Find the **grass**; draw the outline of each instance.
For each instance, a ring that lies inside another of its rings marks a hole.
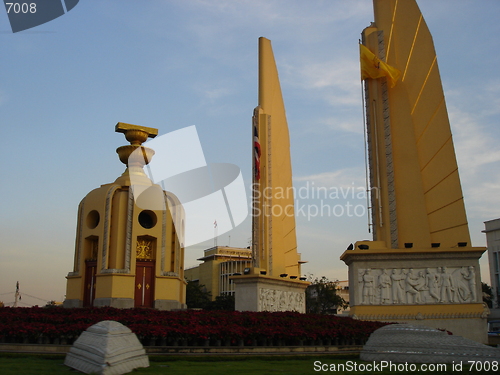
[[[147,374],[190,375],[273,375],[280,374],[297,375],[329,373],[334,374],[352,374],[356,375],[373,373],[382,375],[407,374],[421,374],[425,372],[367,371],[339,371],[338,366],[356,363],[358,366],[364,363],[356,356],[343,355],[339,356],[328,355],[320,356],[314,356],[251,357],[247,356],[211,357],[150,356],[150,367],[135,370],[130,374],[137,375]],[[64,355],[29,355],[0,353],[0,375],[54,375],[63,374],[70,375],[79,373],[63,365]],[[448,364],[448,371],[433,372],[437,374],[491,374],[497,372],[470,372],[464,367],[462,371],[453,371]],[[319,361],[329,369],[331,365],[335,365],[335,371],[315,371],[314,361]]]

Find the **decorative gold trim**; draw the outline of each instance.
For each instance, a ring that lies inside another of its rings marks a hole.
[[[151,240],[147,240],[143,238],[144,239],[138,239],[137,243],[136,252],[136,259],[154,259],[152,242]]]

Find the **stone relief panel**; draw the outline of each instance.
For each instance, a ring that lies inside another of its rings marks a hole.
[[[305,292],[296,292],[264,288],[259,288],[259,303],[260,311],[296,311],[301,313],[305,313]]]
[[[358,297],[361,305],[421,304],[458,303],[477,303],[482,301],[478,300],[475,268],[471,266],[467,267],[438,267],[411,269],[358,269]]]

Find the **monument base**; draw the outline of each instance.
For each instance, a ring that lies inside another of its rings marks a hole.
[[[306,307],[305,290],[310,283],[309,282],[292,280],[284,278],[278,278],[262,275],[243,275],[232,277],[235,287],[235,310],[240,311],[294,311],[302,313],[306,313]]]
[[[487,343],[487,321],[488,309],[482,304],[482,295],[479,260],[485,248],[472,247],[413,249],[386,249],[383,242],[371,241],[356,242],[355,249],[345,251],[340,258],[349,266],[349,280],[350,316],[357,319],[416,324],[449,331],[455,334],[483,343]]]
[[[66,308],[79,308],[83,307],[83,301],[78,299],[67,299],[63,301],[63,307]]]
[[[131,298],[96,298],[93,303],[94,308],[95,307],[101,307],[108,306],[116,308],[122,308],[126,309],[135,307],[134,306],[134,300]]]
[[[175,300],[158,299],[154,301],[154,308],[160,310],[169,310],[167,311],[176,310],[182,310],[187,309],[187,305]]]

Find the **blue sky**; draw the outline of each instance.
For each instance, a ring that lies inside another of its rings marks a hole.
[[[328,200],[327,205],[340,205],[333,216],[297,217],[298,250],[309,263],[303,266],[303,273],[343,280],[347,278],[347,268],[338,258],[351,242],[369,238],[366,216],[340,215],[342,207],[365,205],[364,199],[350,195],[351,189],[364,188],[363,124],[357,43],[361,32],[374,19],[371,0],[291,1],[177,0],[116,0],[82,1],[67,14],[41,26],[12,34],[5,11],[0,11],[0,67],[0,126],[3,136],[0,169],[0,300],[11,302],[16,280],[24,293],[43,299],[22,298],[27,305],[64,297],[67,273],[72,270],[77,207],[81,199],[92,189],[115,180],[124,170],[114,150],[127,142],[113,129],[118,121],[158,128],[160,135],[195,124],[208,163],[233,163],[240,167],[247,187],[251,181],[251,114],[257,103],[257,40],[261,35],[271,39],[280,76],[290,131],[295,188],[310,186],[344,189],[348,197]],[[500,108],[500,54],[498,48],[500,2],[493,0],[419,0],[419,4],[434,39],[449,112],[473,244],[485,246],[484,221],[500,217],[500,130],[498,123]],[[219,237],[217,244],[246,247],[250,236],[250,219],[236,229]],[[196,265],[203,249],[213,245],[211,241],[186,249],[186,266]],[[481,260],[483,280],[489,283],[486,254]],[[304,205],[319,203],[309,196],[297,202]]]

